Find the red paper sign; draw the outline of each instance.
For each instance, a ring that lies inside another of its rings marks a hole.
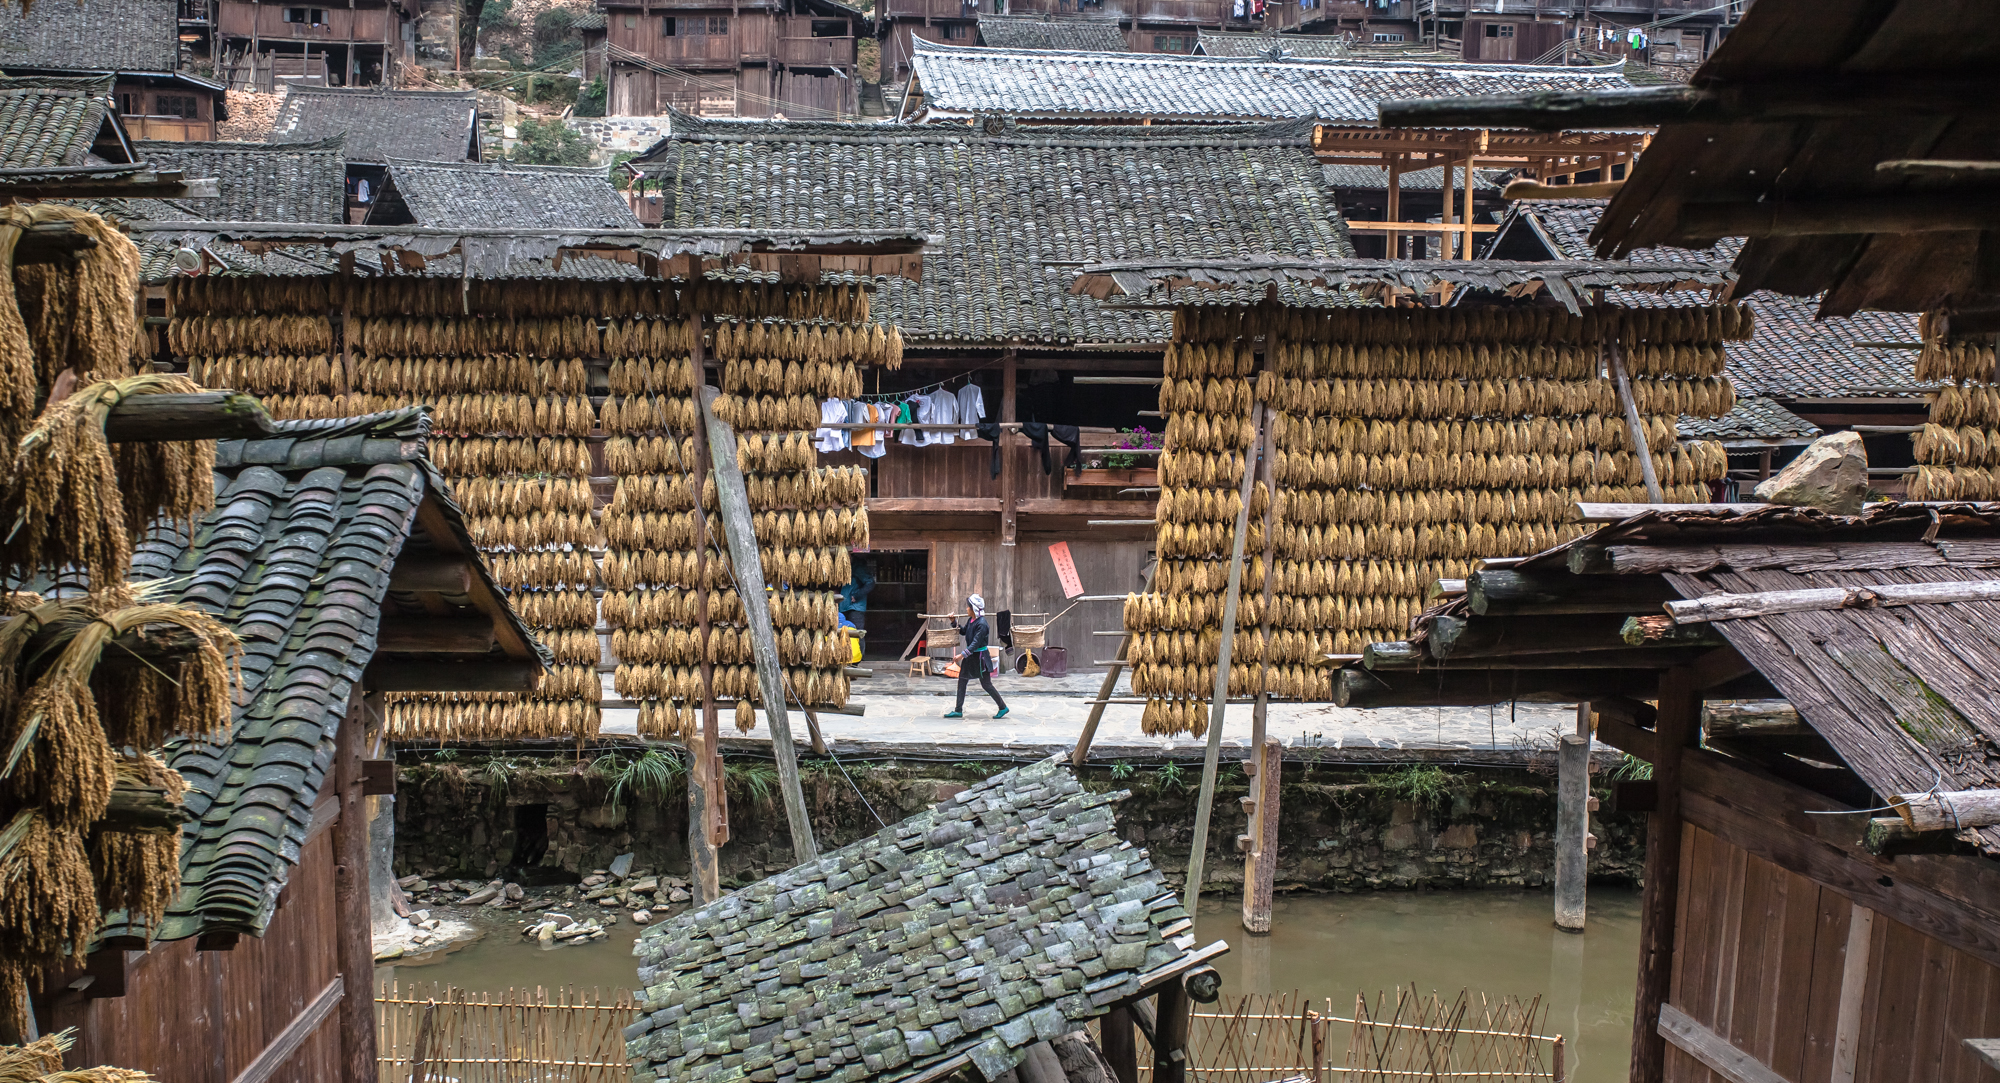
[[[1071,553],[1066,542],[1059,542],[1048,547],[1066,598],[1076,598],[1084,593]]]

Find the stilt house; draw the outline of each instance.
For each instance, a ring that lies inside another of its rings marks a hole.
[[[178,26],[180,0],[84,0],[62,5],[10,5],[0,12],[0,70],[11,76],[57,76],[112,79],[114,100],[123,123],[134,138],[165,140],[214,140],[217,122],[228,118],[223,84],[187,71]]]
[[[601,54],[607,87],[606,111],[609,116],[661,116],[673,110],[705,116],[841,119],[860,115],[857,42],[871,29],[868,15],[836,0],[778,0],[758,5],[720,4],[705,0],[663,6],[607,1],[598,5],[603,20],[580,24],[585,54]]]
[[[386,183],[390,159],[450,163],[482,160],[478,106],[475,92],[342,89],[296,86],[288,92],[267,141],[273,144],[343,138],[347,216],[341,221],[360,224]]]

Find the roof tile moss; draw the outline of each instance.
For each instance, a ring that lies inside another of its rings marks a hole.
[[[86,165],[86,159],[111,109],[111,78],[0,77],[0,168],[69,167]]]

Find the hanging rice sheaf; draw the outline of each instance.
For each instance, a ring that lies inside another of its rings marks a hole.
[[[1988,501],[2000,494],[2000,406],[2000,373],[1995,372],[1996,354],[1994,335],[1950,336],[1947,313],[1931,312],[1920,315],[1919,324],[1923,346],[1916,367],[1916,378],[1923,381],[1947,381],[1933,396],[1928,424],[1918,433],[1914,445],[1917,468],[1907,481],[1905,496],[1914,501]]]
[[[1229,694],[1330,699],[1334,669],[1322,664],[1328,655],[1356,654],[1369,642],[1403,638],[1433,581],[1468,575],[1479,557],[1524,555],[1563,543],[1583,531],[1571,513],[1576,502],[1643,501],[1642,471],[1604,355],[1614,343],[1625,359],[1656,473],[1670,501],[1703,502],[1728,465],[1718,444],[1678,441],[1678,416],[1718,417],[1734,407],[1734,392],[1722,373],[1722,342],[1751,334],[1750,309],[1735,305],[1700,309],[1594,309],[1577,318],[1556,309],[1490,308],[1298,310],[1272,306],[1179,308],[1159,395],[1165,425],[1153,592],[1127,598],[1124,626],[1133,633],[1133,691],[1148,698],[1141,725],[1152,734],[1202,733],[1214,690],[1226,580],[1246,469],[1259,439],[1258,411],[1267,409],[1271,485],[1256,480],[1247,511],[1245,583],[1227,680]],[[1988,401],[1969,396],[1957,416],[1982,416]]]

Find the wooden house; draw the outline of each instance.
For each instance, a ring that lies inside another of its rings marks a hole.
[[[346,222],[361,222],[386,183],[388,163],[392,158],[433,162],[478,162],[482,157],[476,92],[327,88],[297,85],[289,89],[267,142],[274,144],[341,138],[346,165],[344,178]]]
[[[1621,63],[1572,68],[1469,63],[1429,59],[1169,56],[950,47],[919,43],[913,54],[914,69],[900,103],[898,118],[912,123],[958,123],[997,112],[1037,124],[1222,123],[1264,118],[1310,118],[1315,122],[1313,148],[1327,165],[1373,167],[1382,180],[1365,202],[1380,211],[1376,217],[1349,219],[1348,228],[1376,255],[1425,255],[1415,238],[1446,255],[1469,258],[1494,223],[1482,220],[1481,181],[1468,190],[1464,180],[1498,168],[1545,181],[1617,179],[1649,138],[1633,129],[1539,133],[1516,126],[1378,126],[1378,104],[1440,95],[1554,92],[1583,94],[1629,87]],[[1403,207],[1403,174],[1447,169],[1456,182],[1433,198],[1420,188],[1410,207]],[[1343,199],[1363,194],[1350,188]]]
[[[586,54],[601,53],[607,88],[606,114],[613,116],[655,116],[675,110],[695,115],[729,117],[783,117],[812,120],[853,118],[860,114],[856,43],[869,27],[867,14],[833,0],[775,0],[750,6],[676,1],[668,6],[600,3],[604,23],[579,24]]]
[[[382,193],[370,208],[364,223],[373,226],[412,224],[431,228],[598,229],[638,229],[641,225],[623,196],[610,186],[604,168],[518,165],[513,163],[444,163],[391,159]]]
[[[226,621],[243,641],[242,689],[227,740],[171,743],[164,758],[189,783],[181,848],[182,887],[162,922],[148,929],[111,914],[85,968],[48,975],[31,1000],[41,1029],[78,1028],[71,1064],[115,1064],[181,1080],[227,1083],[244,1077],[339,1081],[373,1078],[375,1070],[367,795],[392,793],[393,772],[369,750],[379,748],[380,692],[529,686],[547,666],[547,654],[513,612],[472,545],[463,517],[425,453],[429,417],[420,409],[378,415],[273,426],[265,417],[255,438],[224,439],[217,447],[217,506],[187,535],[163,527],[137,549],[133,578],[164,581],[165,600],[201,608]]]
[[[9,75],[108,76],[114,79],[113,97],[123,124],[134,138],[162,140],[214,140],[217,121],[228,119],[223,85],[187,70],[178,31],[178,0],[84,0],[64,5],[9,6],[0,11],[0,69]]]
[[[325,87],[393,85],[399,66],[414,62],[414,27],[419,13],[416,0],[357,0],[338,6],[264,4],[256,0],[194,0],[212,30],[214,68],[230,87],[270,93],[286,84]]]
[[[983,593],[990,612],[1055,613],[1067,604],[1048,547],[1065,543],[1089,595],[1119,595],[1140,587],[1153,535],[1156,451],[1118,454],[1126,430],[1160,430],[1157,390],[1173,325],[1161,312],[1127,309],[1068,294],[1064,264],[1108,252],[1286,251],[1308,258],[1352,251],[1310,148],[1309,122],[1256,125],[1047,128],[991,117],[972,127],[750,123],[675,117],[671,136],[631,163],[642,172],[641,216],[674,228],[740,227],[905,228],[934,234],[919,282],[889,281],[872,298],[870,319],[900,329],[905,344],[901,369],[869,373],[865,393],[891,405],[942,391],[984,408],[956,432],[893,430],[887,445],[822,451],[824,462],[862,465],[869,473],[870,552],[854,557],[877,581],[866,615],[870,655],[896,659],[924,626],[921,614],[957,612],[966,593]],[[1087,602],[1048,630],[1048,641],[1081,669],[1102,632],[1120,627],[1115,606]],[[880,180],[857,189],[850,178],[864,173]]]
[[[123,125],[113,95],[114,77],[108,75],[91,77],[36,76],[0,78],[0,130],[18,134],[0,146],[0,204],[48,199],[93,200],[99,204],[144,205],[152,211],[180,213],[179,208],[160,199],[206,198],[214,194],[215,186],[184,174],[170,163],[157,166],[140,158],[139,146]]]
[[[2000,515],[1993,504],[1876,504],[1852,518],[1805,508],[1742,504],[1710,507],[1582,506],[1584,518],[1610,524],[1552,551],[1474,572],[1462,597],[1423,615],[1406,641],[1376,644],[1339,675],[1339,702],[1352,706],[1475,704],[1518,698],[1591,701],[1597,738],[1651,765],[1650,782],[1620,784],[1615,808],[1649,818],[1630,1080],[1992,1080],[2000,1029],[2000,832],[1987,820],[1915,815],[1950,805],[1951,792],[1995,789],[2000,719],[1994,712],[1992,562]],[[1791,706],[1741,726],[1702,709],[1707,701],[1780,698]]]

